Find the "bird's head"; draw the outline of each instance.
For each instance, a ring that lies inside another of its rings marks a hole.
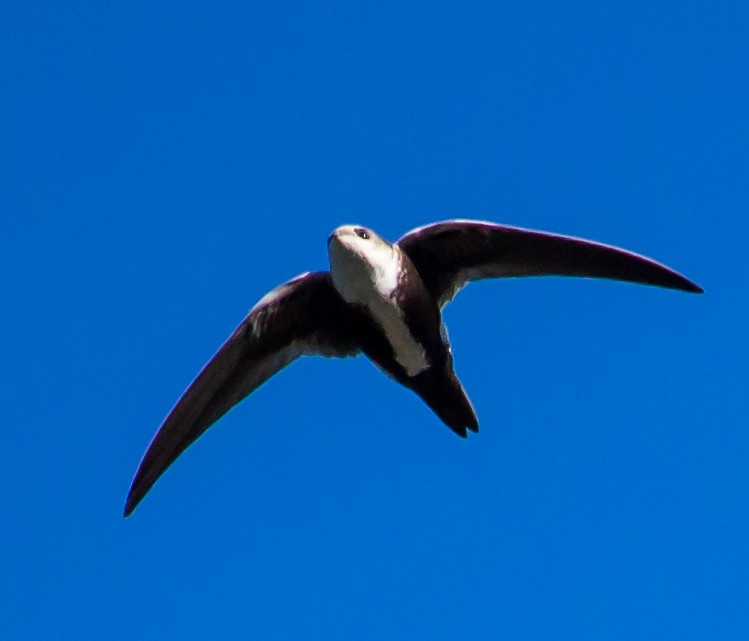
[[[335,229],[328,239],[328,247],[332,278],[335,287],[347,302],[364,303],[371,294],[373,287],[382,295],[387,295],[397,284],[399,254],[396,247],[370,229],[355,225],[344,225]]]

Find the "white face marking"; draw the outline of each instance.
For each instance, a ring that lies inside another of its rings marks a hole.
[[[362,227],[348,225],[337,228],[329,239],[329,254],[333,284],[346,302],[365,306],[382,328],[394,351],[396,360],[405,369],[409,376],[414,376],[429,366],[424,348],[412,336],[402,317],[400,308],[396,305],[393,295],[397,287],[401,261],[400,249],[384,240],[374,232]]]

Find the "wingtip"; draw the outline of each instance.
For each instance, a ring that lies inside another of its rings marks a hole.
[[[132,496],[128,494],[123,511],[123,518],[128,518],[132,513],[137,505],[138,501],[134,500]]]
[[[666,266],[659,263],[654,263],[661,273],[661,278],[654,280],[648,284],[653,284],[690,293],[700,294],[704,293],[704,289],[696,283],[684,275]]]
[[[147,488],[145,492],[142,483],[140,483],[138,473],[132,483],[127,496],[123,510],[123,517],[128,518],[140,503],[147,492]]]
[[[661,272],[653,275],[655,277],[643,280],[643,283],[681,291],[688,293],[700,294],[704,293],[704,289],[685,276],[669,268],[659,264],[655,264]]]
[[[676,289],[683,291],[687,293],[698,294],[705,293],[703,288],[687,278],[680,275],[679,281],[669,286],[671,287],[669,288]]]

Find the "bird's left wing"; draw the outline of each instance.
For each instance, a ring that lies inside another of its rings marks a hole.
[[[357,354],[357,346],[348,338],[349,310],[335,290],[328,271],[303,274],[274,289],[260,300],[194,380],[166,418],[151,442],[133,479],[124,510],[125,517],[130,514],[156,481],[181,453],[231,408],[281,369],[300,356],[317,354],[332,357],[342,357]]]
[[[397,243],[414,264],[428,290],[441,307],[448,303],[462,286],[472,280],[487,278],[548,275],[580,276],[628,281],[694,292],[703,292],[699,286],[675,271],[651,259],[617,247],[583,239],[478,221],[452,220],[424,226],[408,232]]]

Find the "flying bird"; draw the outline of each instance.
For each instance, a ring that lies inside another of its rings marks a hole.
[[[281,285],[263,296],[182,395],[151,441],[135,475],[123,511],[127,517],[176,458],[222,416],[264,382],[300,356],[348,357],[363,353],[390,378],[415,392],[449,428],[462,437],[479,429],[474,409],[453,369],[453,358],[441,310],[468,281],[489,278],[556,275],[614,279],[698,293],[704,290],[672,269],[638,254],[593,241],[479,221],[449,220],[414,229],[392,244],[368,228],[355,225],[339,226],[328,238],[330,271],[306,272]]]

